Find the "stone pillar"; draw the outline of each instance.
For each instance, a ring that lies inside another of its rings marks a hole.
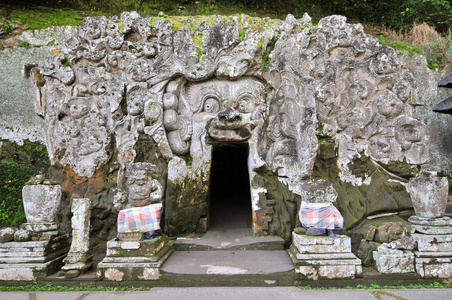
[[[409,190],[415,211],[416,215],[409,218],[409,220],[416,229],[416,233],[412,234],[411,238],[415,245],[415,264],[416,272],[421,276],[425,278],[448,278],[452,277],[452,232],[451,219],[444,215],[447,201],[449,188],[448,179],[444,177],[436,177],[436,173],[428,173],[424,172],[421,176],[411,179],[409,183]]]
[[[63,275],[67,278],[73,278],[77,277],[91,267],[93,263],[93,255],[89,248],[89,232],[90,226],[91,202],[89,198],[74,198],[72,202],[72,206],[71,210],[73,214],[71,221],[72,227],[72,242],[70,250],[67,257],[64,260],[65,264],[60,275]]]

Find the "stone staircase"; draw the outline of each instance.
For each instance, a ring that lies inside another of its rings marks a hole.
[[[250,233],[250,225],[246,226],[242,223],[226,222],[212,227],[205,235],[179,238],[174,243],[175,252],[171,255],[161,268],[161,280],[170,281],[176,285],[182,283],[189,284],[218,285],[222,286],[233,285],[260,285],[293,285],[295,278],[294,268],[287,252],[284,248],[284,240],[279,237],[253,237]]]

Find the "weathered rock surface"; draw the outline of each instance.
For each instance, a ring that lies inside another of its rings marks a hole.
[[[14,229],[10,227],[7,227],[0,230],[0,243],[6,243],[11,241],[14,239],[14,235],[15,231]]]
[[[67,41],[65,48],[53,50],[39,71],[35,68],[34,89],[36,113],[45,119],[47,144],[52,165],[59,166],[64,182],[63,189],[72,191],[73,197],[98,196],[111,202],[117,169],[118,180],[130,164],[142,162],[158,165],[159,182],[164,190],[165,229],[172,234],[195,230],[199,220],[208,214],[209,181],[212,159],[212,149],[216,143],[249,143],[248,165],[251,187],[254,232],[281,235],[289,242],[291,230],[296,226],[296,211],[306,179],[328,177],[339,194],[337,204],[345,220],[345,227],[349,227],[371,214],[412,208],[402,182],[416,173],[419,164],[427,163],[429,155],[429,119],[413,117],[414,108],[423,104],[415,77],[406,69],[393,49],[379,45],[376,39],[365,34],[361,25],[346,23],[345,17],[333,16],[322,19],[317,26],[312,26],[306,17],[299,21],[290,15],[280,23],[264,22],[244,16],[206,18],[206,22],[183,19],[168,20],[151,17],[142,18],[135,12],[121,14],[121,18],[87,17],[77,34]],[[324,139],[330,146],[316,155]],[[96,227],[103,231],[101,221],[95,221]]]
[[[31,239],[31,234],[28,230],[22,229],[18,229],[14,234],[14,241],[19,242],[23,242],[30,241]]]
[[[27,185],[23,187],[22,194],[26,218],[28,223],[49,223],[54,222],[58,212],[62,195],[61,186],[57,185],[43,184],[38,184],[36,185]]]

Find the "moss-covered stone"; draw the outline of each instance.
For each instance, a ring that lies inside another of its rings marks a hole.
[[[271,220],[268,224],[268,234],[271,235],[281,236],[287,244],[291,239],[291,234],[294,227],[296,227],[297,221],[297,212],[301,201],[300,196],[296,195],[289,191],[288,187],[279,180],[277,174],[263,167],[256,170],[256,175],[253,179],[253,187],[264,187],[267,191],[263,201],[271,200],[274,212],[270,214]]]
[[[334,187],[338,193],[336,205],[344,218],[344,227],[347,229],[357,225],[362,219],[368,216],[388,212],[393,212],[412,209],[412,205],[410,197],[404,186],[396,181],[389,179],[394,179],[383,167],[374,163],[367,157],[363,153],[360,157],[356,157],[348,166],[354,176],[364,178],[370,178],[370,184],[366,185],[356,186],[350,183],[342,181],[339,176],[340,169],[337,166],[337,157],[333,156],[334,140],[327,138],[319,138],[320,154],[317,156],[312,177],[315,179],[327,179],[333,182]],[[396,164],[389,164],[402,166],[404,163]],[[406,166],[400,170],[406,170]]]
[[[189,176],[180,182],[175,182],[168,180],[167,185],[164,212],[164,231],[170,235],[175,235],[181,233],[187,233],[194,232],[200,218],[209,214],[208,200],[209,190],[209,174],[205,174],[201,172],[191,176]]]

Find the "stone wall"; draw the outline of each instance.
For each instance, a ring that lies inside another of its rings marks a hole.
[[[38,30],[29,32],[25,32],[21,35],[16,37],[16,43],[14,47],[3,49],[0,53],[0,139],[14,141],[22,144],[22,140],[38,141],[45,142],[44,133],[44,123],[35,113],[29,72],[32,67],[42,65],[45,57],[49,55],[50,50],[63,46],[65,41],[78,30],[77,28],[67,27],[54,27],[43,30]],[[18,41],[27,41],[31,47],[25,48],[18,46]]]

